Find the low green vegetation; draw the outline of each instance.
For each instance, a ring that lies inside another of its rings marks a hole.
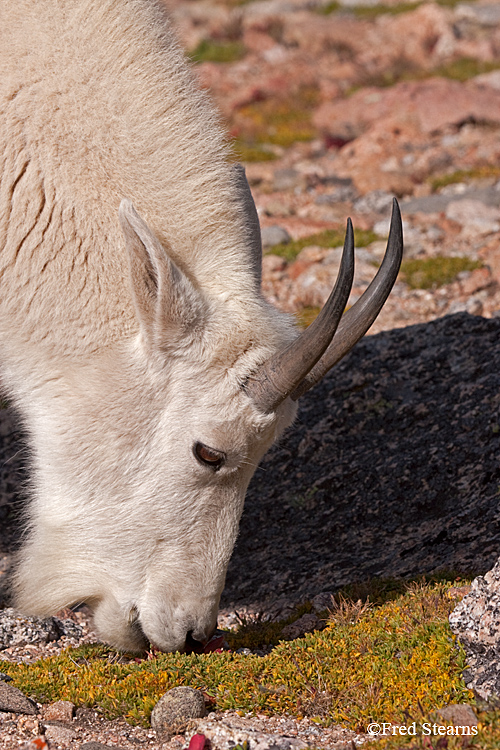
[[[347,91],[348,96],[352,95],[365,86],[389,87],[403,81],[416,81],[425,80],[432,77],[442,77],[464,82],[478,75],[500,69],[500,61],[483,61],[471,58],[463,58],[446,63],[436,68],[425,70],[418,66],[412,61],[402,56],[389,67],[379,73],[373,75],[365,76],[361,83],[354,86]]]
[[[235,159],[239,161],[248,162],[256,162],[271,161],[277,159],[277,154],[270,149],[265,147],[265,145],[252,145],[244,141],[239,138],[233,139],[233,148]]]
[[[226,63],[234,62],[243,58],[246,53],[246,48],[239,40],[217,41],[209,39],[203,39],[194,50],[188,54],[195,63],[205,62]]]
[[[485,61],[472,58],[462,58],[457,60],[449,62],[433,70],[432,75],[440,76],[464,82],[478,75],[500,69],[500,61]]]
[[[429,289],[439,287],[452,282],[457,278],[458,274],[464,271],[471,271],[482,266],[482,262],[472,260],[466,257],[454,257],[437,256],[423,259],[410,259],[404,260],[401,266],[400,278],[413,289]]]
[[[382,4],[353,7],[352,12],[356,17],[370,20],[386,14],[393,15],[398,15],[415,10],[422,3],[416,2],[405,2],[394,5],[384,5]]]
[[[266,249],[266,254],[274,254],[284,258],[290,262],[295,260],[300,251],[309,246],[318,246],[322,248],[332,248],[342,246],[345,238],[345,230],[337,229],[328,230],[286,243],[282,243]],[[381,239],[377,234],[370,230],[358,230],[354,229],[355,245],[358,247],[364,247],[377,240]]]
[[[2,670],[9,674],[19,689],[43,702],[70,700],[79,706],[91,706],[109,717],[124,715],[129,722],[147,724],[153,707],[161,695],[174,686],[187,685],[203,690],[211,708],[308,716],[326,724],[337,723],[362,731],[372,721],[401,721],[418,711],[427,712],[451,702],[469,702],[472,696],[463,683],[462,671],[465,667],[465,654],[452,635],[447,619],[456,602],[450,591],[451,583],[441,581],[436,583],[403,583],[374,592],[374,601],[348,598],[348,592],[338,596],[329,614],[325,613],[328,623],[326,629],[292,641],[281,641],[267,656],[246,655],[233,652],[205,654],[161,654],[146,662],[125,658],[104,645],[84,646],[30,665],[3,662]],[[245,624],[237,634],[227,634],[233,648],[278,642],[283,623]]]
[[[496,179],[500,177],[500,167],[496,165],[484,165],[472,169],[464,170],[459,170],[428,178],[433,192],[436,192],[442,188],[452,184],[463,183],[467,183],[476,180],[493,178]]]
[[[342,5],[336,0],[333,1],[319,8],[317,12],[323,15],[329,15],[333,13],[341,11],[347,11],[360,18],[373,19],[383,15],[397,15],[413,11],[423,4],[426,0],[421,0],[414,2],[404,2],[388,5],[382,3],[374,5],[359,5],[351,8]],[[448,7],[454,7],[463,0],[434,0],[437,5]]]
[[[296,142],[312,140],[316,135],[316,131],[311,122],[311,115],[319,100],[319,95],[317,89],[313,87],[303,87],[298,91],[288,95],[270,97],[244,106],[238,109],[233,118],[232,129],[236,134],[237,144],[243,144],[250,149],[263,147],[265,151],[266,143],[286,148]]]
[[[317,317],[321,311],[321,307],[311,306],[306,306],[295,312],[295,316],[299,327],[303,328],[307,328]]]

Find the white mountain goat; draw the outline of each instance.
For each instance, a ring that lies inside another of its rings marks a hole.
[[[260,291],[261,242],[257,215],[242,168],[231,166],[225,137],[206,95],[199,91],[173,35],[160,0],[17,0],[0,5],[0,120],[2,151],[0,202],[0,352],[2,384],[22,416],[31,444],[33,483],[26,538],[13,578],[14,603],[26,612],[45,615],[82,601],[92,606],[99,635],[118,648],[140,650],[150,642],[165,651],[187,648],[193,640],[205,644],[216,624],[218,604],[238,528],[246,487],[263,454],[294,418],[297,399],[355,344],[375,319],[396,278],[402,251],[401,219],[396,205],[386,257],[368,291],[345,315],[333,339],[353,281],[353,238],[350,223],[338,284],[316,322],[299,336],[289,318],[265,302]]]

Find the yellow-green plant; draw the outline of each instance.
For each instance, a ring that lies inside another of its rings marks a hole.
[[[431,177],[428,180],[433,192],[435,192],[448,185],[476,180],[492,178],[497,179],[500,175],[500,167],[492,164],[488,164],[469,169],[455,170],[454,171]]]
[[[272,144],[286,148],[299,141],[308,141],[316,136],[316,131],[311,122],[311,117],[319,98],[317,89],[313,87],[304,87],[292,94],[288,93],[278,96],[266,98],[241,107],[235,114],[233,118],[233,128],[238,134],[238,140],[252,147],[264,144]]]
[[[443,286],[450,283],[456,279],[460,272],[473,270],[482,266],[481,261],[475,261],[467,257],[445,256],[437,256],[433,257],[420,259],[410,259],[404,260],[401,266],[401,277],[412,289],[426,289]]]
[[[195,63],[204,62],[227,63],[233,62],[242,59],[246,53],[246,49],[242,42],[237,40],[219,41],[208,39],[203,39],[194,50],[188,54]]]
[[[327,230],[295,240],[273,246],[267,249],[266,253],[279,255],[289,261],[293,261],[301,250],[309,246],[318,246],[322,248],[332,248],[342,246],[344,242],[345,234],[345,230],[337,229]],[[377,234],[370,230],[358,230],[354,229],[355,245],[358,247],[364,247],[377,240],[381,239]]]
[[[265,657],[233,653],[211,654],[162,654],[150,661],[137,662],[132,659],[124,659],[105,646],[83,646],[30,665],[3,662],[2,670],[11,675],[18,688],[44,702],[66,699],[78,705],[91,706],[109,716],[123,715],[131,722],[147,723],[153,706],[162,694],[176,685],[189,685],[203,690],[212,706],[220,710],[230,709],[317,717],[328,724],[333,722],[356,728],[365,727],[371,721],[402,721],[405,713],[422,708],[426,712],[451,702],[469,701],[471,696],[464,686],[461,674],[465,666],[464,652],[455,642],[446,619],[455,602],[448,594],[449,583],[412,586],[406,593],[379,606],[354,606],[353,615],[333,610],[326,629],[289,642],[281,642]]]

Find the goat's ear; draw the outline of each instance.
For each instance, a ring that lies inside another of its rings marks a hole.
[[[129,265],[130,284],[136,311],[143,336],[148,344],[156,348],[169,343],[176,334],[184,335],[189,331],[194,332],[201,322],[203,305],[200,296],[190,281],[169,256],[168,251],[147,224],[136,211],[131,201],[125,199],[120,204],[119,217],[125,241]]]

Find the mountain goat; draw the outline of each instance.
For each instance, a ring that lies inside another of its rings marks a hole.
[[[242,168],[231,165],[224,135],[206,95],[199,90],[173,36],[160,0],[20,0],[2,3],[0,11],[0,121],[2,148],[0,199],[0,355],[2,384],[22,416],[30,440],[33,482],[25,543],[11,581],[16,606],[30,613],[49,614],[81,601],[90,604],[100,636],[118,648],[140,650],[150,642],[165,651],[187,648],[194,641],[205,643],[216,625],[217,610],[249,480],[264,453],[295,417],[296,400],[351,348],[375,319],[396,278],[402,251],[401,219],[396,205],[386,257],[370,288],[343,318],[334,337],[353,282],[353,237],[349,223],[339,280],[317,321],[299,336],[289,318],[266,302],[260,292],[261,244],[258,218]]]

